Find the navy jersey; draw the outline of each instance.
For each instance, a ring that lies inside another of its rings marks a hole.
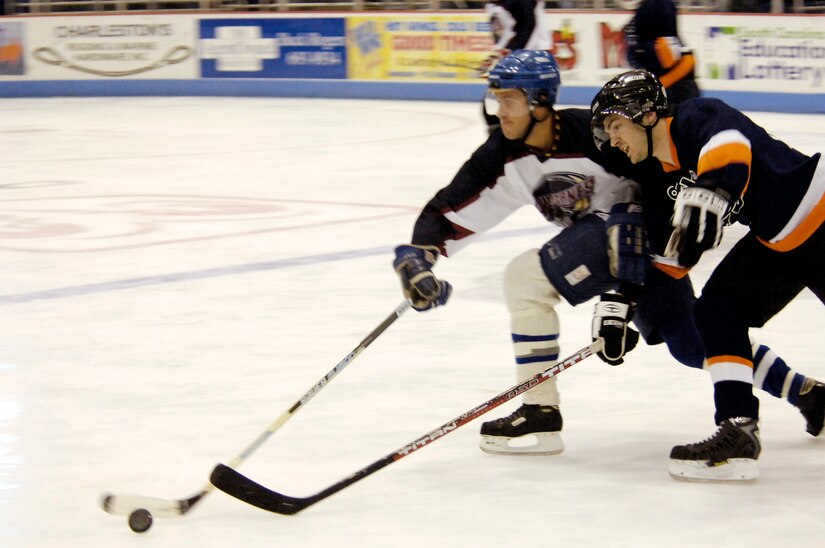
[[[725,191],[735,200],[730,221],[748,225],[753,233],[770,248],[779,251],[794,249],[808,238],[825,220],[825,163],[820,161],[820,152],[810,157],[774,138],[739,111],[716,99],[700,98],[682,103],[673,116],[659,122],[668,124],[671,148],[675,153],[675,165],[662,164],[666,172],[680,171],[685,177],[694,178],[697,185]]]
[[[644,69],[656,75],[666,89],[671,104],[676,104],[686,99],[699,96],[699,91],[695,81],[695,59],[692,51],[682,43],[677,31],[677,9],[673,0],[644,0],[639,6],[634,17],[624,30],[627,48],[627,59],[631,67]]]
[[[449,185],[441,189],[425,206],[414,226],[412,243],[416,245],[437,245],[446,257],[471,241],[474,235],[488,231],[524,205],[537,205],[534,193],[544,183],[558,175],[569,180],[571,174],[577,175],[576,180],[590,180],[593,184],[593,192],[586,212],[606,216],[614,202],[634,200],[637,189],[635,183],[614,174],[619,172],[618,167],[611,165],[611,159],[601,154],[595,146],[589,128],[590,112],[585,109],[567,109],[555,112],[555,141],[549,151],[535,151],[522,142],[507,140],[500,130],[493,132],[486,142],[473,153],[460,169]]]
[[[664,254],[673,230],[671,222],[676,197],[681,190],[695,181],[695,174],[687,171],[676,170],[665,171],[658,159],[652,156],[637,164],[632,164],[624,153],[605,142],[600,151],[607,159],[611,170],[637,182],[640,193],[638,200],[642,206],[643,216],[653,258],[653,265],[672,277],[679,279],[687,275],[688,269],[679,266],[676,258],[667,258]]]

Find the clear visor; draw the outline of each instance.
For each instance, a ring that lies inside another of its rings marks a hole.
[[[596,146],[601,150],[605,144],[610,142],[610,137],[608,133],[604,128],[604,124],[607,118],[612,115],[617,115],[631,120],[624,109],[611,108],[607,108],[592,117],[591,122],[591,129]]]
[[[610,138],[608,134],[604,129],[603,124],[604,120],[604,116],[594,116],[591,122],[591,129],[596,146],[601,150],[604,144],[609,142]]]
[[[524,116],[530,113],[530,108],[525,94],[521,90],[515,89],[498,90],[488,89],[484,102],[486,112],[491,115],[500,116],[506,115],[511,116]]]

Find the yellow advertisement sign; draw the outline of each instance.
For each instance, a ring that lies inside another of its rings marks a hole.
[[[436,17],[432,15],[419,17],[389,16],[372,16],[350,17],[347,22],[348,77],[352,79],[371,80],[421,80],[470,81],[479,79],[478,68],[491,52],[493,41],[488,21],[484,15],[459,15]]]

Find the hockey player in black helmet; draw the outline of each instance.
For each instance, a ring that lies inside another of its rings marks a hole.
[[[631,311],[626,297],[616,291],[623,284],[644,287],[633,321],[649,343],[666,342],[673,357],[687,366],[702,368],[703,357],[692,319],[693,291],[688,277],[674,280],[657,269],[646,268],[650,262],[635,184],[613,172],[628,162],[615,162],[597,150],[590,131],[590,112],[586,109],[555,109],[560,79],[554,57],[544,51],[516,51],[491,70],[488,103],[503,122],[460,168],[450,183],[428,200],[415,223],[411,243],[396,247],[394,266],[405,294],[419,311],[446,304],[451,294],[451,284],[436,277],[433,269],[440,257],[451,257],[524,205],[536,207],[549,222],[563,229],[539,249],[530,249],[515,257],[504,271],[504,296],[508,310],[517,379],[521,382],[552,366],[559,356],[559,319],[556,308],[563,300],[574,306],[606,293],[596,306],[597,316],[592,336],[604,338],[607,348],[599,357],[613,364],[621,363],[639,335],[631,329],[612,330],[605,320],[607,305],[614,304],[626,320]],[[481,448],[487,452],[552,454],[562,451],[560,398],[554,377],[524,394],[523,404],[511,415],[482,424]],[[774,395],[779,395],[786,379],[806,378],[793,372],[775,355],[763,363],[772,371],[766,383]]]
[[[759,404],[752,391],[762,357],[749,338],[750,327],[761,327],[806,287],[825,303],[825,164],[820,153],[809,157],[772,137],[742,113],[717,99],[699,98],[683,101],[673,113],[669,112],[667,98],[660,83],[648,72],[635,70],[621,74],[605,84],[593,100],[591,110],[594,139],[602,148],[616,148],[638,167],[655,158],[660,170],[642,169],[633,177],[642,184],[645,211],[672,218],[669,237],[654,247],[673,273],[687,272],[707,250],[719,245],[724,225],[738,220],[750,227],[748,233],[738,241],[713,272],[695,306],[694,316],[714,388],[716,434],[703,442],[673,447],[669,472],[678,479],[710,481],[755,480],[758,476],[757,459],[762,448],[758,434]],[[812,378],[789,378],[789,401],[797,405],[808,421],[808,431],[815,436],[822,432],[825,386]]]
[[[651,73],[640,68],[619,75],[604,85],[591,104],[592,117],[591,126],[596,144],[601,149],[604,144],[610,140],[603,126],[605,118],[612,114],[620,115],[644,127],[647,135],[647,150],[646,157],[652,156],[652,129],[662,118],[671,112],[666,92],[660,81]],[[658,115],[648,124],[642,120],[649,111]],[[638,163],[642,158],[632,163]]]

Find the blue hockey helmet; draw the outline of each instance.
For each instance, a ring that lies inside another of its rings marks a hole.
[[[490,71],[488,77],[488,88],[492,91],[511,89],[518,89],[524,92],[531,106],[541,106],[552,107],[555,103],[561,81],[559,68],[553,55],[548,50],[515,50],[499,61]]]
[[[655,112],[660,118],[666,116],[670,113],[670,107],[665,89],[659,80],[651,73],[642,69],[635,69],[618,75],[606,83],[597,94],[591,104],[591,127],[597,146],[601,147],[609,138],[603,128],[605,118],[612,114],[616,114],[629,119],[635,123],[640,123],[645,114],[649,112]]]

